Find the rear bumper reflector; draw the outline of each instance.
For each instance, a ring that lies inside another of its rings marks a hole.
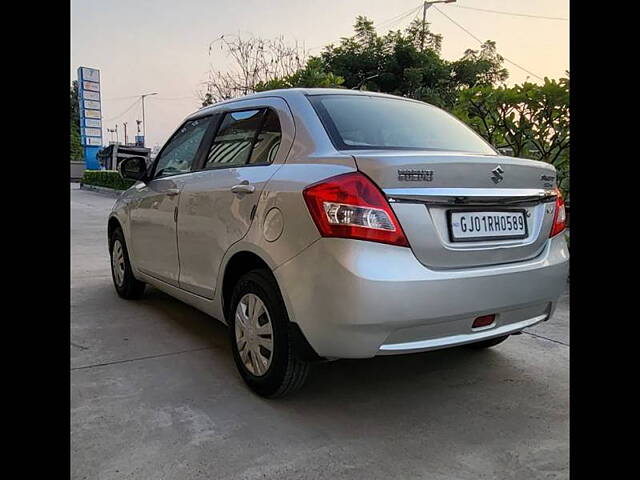
[[[472,328],[479,328],[488,326],[494,323],[495,319],[495,314],[490,314],[492,315],[486,315],[478,317],[475,319],[472,325]]]

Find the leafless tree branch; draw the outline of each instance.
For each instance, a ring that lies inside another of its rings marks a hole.
[[[226,71],[217,70],[211,65],[207,76],[207,80],[202,83],[199,96],[204,105],[248,94],[253,93],[257,84],[291,75],[305,66],[307,59],[307,54],[304,48],[296,42],[292,45],[287,42],[283,36],[272,39],[263,39],[252,36],[245,38],[238,36],[223,35],[209,44],[209,56],[211,56],[215,47],[219,47],[232,61],[231,67]]]

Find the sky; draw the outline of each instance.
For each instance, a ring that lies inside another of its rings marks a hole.
[[[252,0],[107,0],[71,0],[71,80],[76,80],[79,65],[101,70],[103,141],[111,139],[106,130],[118,124],[119,138],[123,142],[123,122],[127,122],[127,133],[131,142],[136,129],[136,119],[141,119],[141,93],[159,92],[145,100],[146,145],[150,147],[163,144],[186,116],[201,107],[197,94],[211,66],[223,70],[230,61],[219,51],[209,56],[209,44],[222,34],[273,38],[283,35],[286,41],[304,44],[311,54],[318,54],[323,46],[353,34],[353,24],[357,15],[364,15],[385,28],[380,33],[406,27],[422,10],[405,17],[401,16],[422,4],[419,0],[272,0],[268,2]],[[569,69],[569,21],[506,15],[475,10],[480,9],[550,17],[569,18],[569,0],[458,0],[456,4],[437,4],[438,9],[481,40],[495,40],[500,55],[540,77],[559,78]],[[466,49],[479,47],[475,39],[432,7],[426,11],[433,32],[443,34],[442,56],[449,60],[459,59]],[[504,62],[510,74],[508,84],[539,80],[508,62]]]

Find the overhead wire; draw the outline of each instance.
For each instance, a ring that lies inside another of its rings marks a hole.
[[[165,100],[173,101],[180,100],[186,100],[199,101],[199,99],[194,96],[176,97],[165,97],[157,96],[153,99],[162,101]]]
[[[441,14],[477,41],[482,45],[484,42],[479,38],[463,26],[444,13],[444,12],[434,5],[434,8]],[[509,59],[503,55],[501,55],[505,61],[511,64],[524,71],[530,75],[540,80],[544,80],[543,78],[527,69]]]
[[[422,4],[418,5],[418,6],[411,9],[391,19],[381,22],[378,26],[379,29],[391,27],[390,26],[403,20],[417,12],[421,7],[422,9]]]
[[[116,101],[130,99],[135,98],[139,98],[139,95],[131,95],[133,96],[118,97],[114,98],[110,98],[102,99],[105,101]]]
[[[104,120],[104,122],[109,122],[117,119],[121,117],[130,111],[133,107],[139,103],[139,97],[137,97],[137,99],[125,110],[123,112],[116,116]]]
[[[568,18],[562,17],[557,17],[527,14],[512,12],[501,11],[488,9],[484,9],[453,4],[449,6],[452,7],[471,10],[505,15],[522,17],[551,20],[568,21]]]
[[[407,17],[418,11],[422,6],[421,4],[389,19],[383,21],[378,24],[376,28],[382,29],[392,25],[393,24],[403,20]],[[323,46],[319,46],[311,47],[307,49],[309,51],[324,48],[324,44]]]

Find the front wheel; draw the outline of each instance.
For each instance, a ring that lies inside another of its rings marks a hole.
[[[298,357],[289,328],[289,321],[285,306],[274,278],[269,271],[262,269],[250,271],[241,278],[234,287],[228,312],[229,332],[234,360],[243,379],[254,392],[262,396],[271,398],[284,396],[293,392],[301,387],[306,379],[309,369],[309,364]]]
[[[114,286],[119,296],[126,299],[138,299],[143,295],[146,284],[136,279],[133,274],[123,233],[121,229],[117,228],[111,236],[110,242],[111,269]]]

